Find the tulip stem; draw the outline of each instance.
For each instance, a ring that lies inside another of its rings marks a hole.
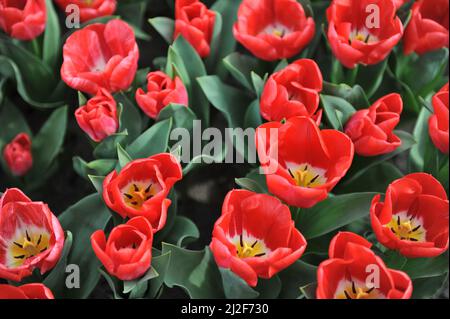
[[[359,70],[359,64],[354,67],[356,68],[351,69],[348,75],[348,80],[347,82],[349,86],[353,87],[355,85]]]
[[[40,58],[41,56],[40,50],[40,46],[38,42],[37,38],[36,38],[31,41],[32,52],[35,53],[33,54]]]

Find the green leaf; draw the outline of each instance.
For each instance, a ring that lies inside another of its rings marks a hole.
[[[354,193],[331,197],[317,204],[313,207],[308,209],[301,209],[300,216],[298,223],[296,225],[307,239],[318,237],[328,233],[364,217],[368,217],[372,199],[378,193]]]
[[[93,194],[83,199],[63,212],[59,217],[63,229],[70,231],[73,236],[73,246],[68,258],[68,264],[77,264],[80,268],[80,289],[65,289],[63,294],[65,298],[78,298],[82,299],[87,298],[96,286],[99,279],[99,273],[94,270],[101,266],[91,247],[90,238],[94,231],[105,228],[111,217],[110,211],[105,205],[99,194]]]
[[[225,58],[223,60],[224,65],[233,77],[236,80],[242,85],[249,90],[254,90],[252,79],[252,72],[257,69],[258,65],[258,60],[252,57],[237,52],[233,52]]]
[[[192,251],[177,247],[169,244],[163,243],[162,248],[162,253],[171,252],[171,260],[164,281],[169,288],[176,286],[181,287],[192,299],[207,298],[223,298],[224,296],[220,272],[208,247],[201,251]]]
[[[141,278],[133,280],[123,282],[124,286],[123,293],[127,294],[138,288],[140,286],[148,281],[153,279],[159,276],[158,272],[152,267],[150,267],[150,268]]]
[[[49,288],[57,299],[63,297],[66,286],[66,282],[67,272],[66,274],[67,259],[72,246],[73,241],[73,237],[71,231],[66,231],[64,246],[61,256],[57,264],[45,278],[43,284]]]
[[[169,45],[172,44],[174,37],[175,20],[165,17],[156,17],[148,20],[149,22],[153,27],[162,37]]]
[[[440,291],[445,283],[448,277],[448,273],[444,275],[435,277],[425,278],[420,278],[413,281],[413,292],[412,299],[428,299],[435,298],[436,294]]]
[[[132,161],[132,159],[130,155],[126,152],[120,144],[117,144],[117,148],[119,164],[121,168],[125,167],[128,163]]]
[[[279,296],[281,291],[282,285],[281,281],[278,275],[275,275],[275,276],[269,279],[264,279],[260,278],[259,277],[257,286],[254,288],[259,294],[259,299],[275,299]]]
[[[115,169],[117,164],[117,160],[113,159],[105,159],[95,160],[88,163],[81,158],[77,156],[73,158],[73,167],[77,174],[84,178],[88,179],[88,175],[92,175],[105,176]]]
[[[322,94],[334,96],[339,97],[345,100],[357,109],[367,108],[371,105],[362,87],[358,85],[351,87],[346,84],[338,84],[340,85],[330,83],[324,81],[323,86]]]
[[[359,67],[358,74],[356,82],[363,88],[367,95],[369,99],[374,96],[377,91],[382,83],[387,66],[388,59],[385,60],[375,65],[370,66],[366,66],[360,65]]]
[[[94,156],[97,158],[102,159],[106,158],[113,159],[117,157],[117,145],[124,143],[128,136],[127,130],[113,134],[107,137],[96,146],[94,150]]]
[[[266,73],[263,78],[253,71],[251,73],[251,78],[254,90],[259,100],[261,98],[265,85],[269,75]]]
[[[145,131],[131,144],[126,148],[127,153],[134,159],[145,158],[160,153],[166,152],[167,148],[172,125],[172,120],[170,117],[169,119],[155,124]]]
[[[83,93],[79,91],[78,92],[78,102],[79,106],[81,106],[86,105],[87,101],[87,99]]]
[[[401,269],[401,270],[406,272],[412,279],[426,278],[440,276],[444,275],[449,272],[449,265],[448,252],[434,258],[409,258]]]
[[[123,299],[120,295],[119,290],[120,292],[119,281],[119,280],[111,276],[105,271],[104,271],[102,267],[99,267],[98,269],[98,273],[103,277],[109,286],[113,293],[114,299]]]
[[[171,229],[169,234],[164,238],[164,241],[171,244],[175,244],[180,247],[184,247],[190,243],[194,242],[196,240],[200,237],[200,233],[195,223],[194,223],[189,219],[183,216],[176,216],[175,219],[174,224]]]
[[[428,125],[428,121],[431,114],[424,106],[421,110],[417,119],[413,133],[413,137],[417,142],[411,149],[410,156],[410,160],[415,170],[422,171],[424,167],[424,156],[427,149],[430,145],[432,143],[429,136]]]
[[[61,151],[66,133],[67,121],[67,115],[68,109],[66,105],[54,111],[50,116],[37,135],[33,139],[32,147],[33,159],[33,166],[31,170],[26,176],[26,180],[30,182],[34,182],[42,176],[42,173],[47,171],[49,169],[56,157]]]
[[[5,145],[12,141],[18,134],[23,132],[28,134],[28,135],[32,136],[31,131],[24,117],[18,108],[7,99],[6,98],[4,104],[0,110],[0,150],[2,150]]]
[[[334,96],[325,95],[321,95],[321,99],[323,108],[324,108],[325,114],[328,120],[334,129],[338,130],[343,131],[343,127],[348,120],[356,111],[354,107],[344,99]]]
[[[173,124],[172,129],[177,128],[185,128],[192,132],[193,125],[193,121],[197,119],[195,114],[193,113],[191,109],[183,105],[177,104],[170,104],[162,109],[158,116],[158,122],[172,118]]]
[[[242,278],[238,276],[230,270],[223,268],[219,268],[222,278],[222,285],[223,283],[225,297],[228,299],[256,299],[260,295],[259,292],[250,287]]]
[[[60,55],[61,45],[60,41],[61,37],[61,34],[58,17],[56,13],[55,9],[51,0],[46,0],[47,16],[47,21],[44,35],[43,44],[43,59],[46,64],[51,67],[55,67],[58,59]]]
[[[318,283],[311,283],[300,288],[300,290],[303,296],[307,299],[314,299],[316,298],[317,284]]]
[[[102,194],[103,190],[103,182],[105,178],[104,176],[98,176],[88,175],[88,177],[94,187],[97,192],[97,193]]]
[[[309,284],[317,281],[317,267],[306,263],[298,259],[296,262],[284,270],[279,273],[279,277],[282,283],[282,288],[280,293],[279,298],[286,299],[291,299],[298,298],[300,294],[300,288]]]
[[[260,110],[260,104],[258,99],[251,103],[247,109],[244,120],[244,127],[247,128],[253,128],[255,129],[261,125],[263,121],[261,117]]]
[[[137,108],[133,102],[123,93],[116,94],[115,98],[119,104],[119,113],[120,131],[126,130],[128,133],[127,141],[131,142],[138,137],[142,130],[142,119],[140,114]]]
[[[153,255],[152,260],[152,268],[154,268],[159,275],[159,276],[153,279],[149,283],[149,288],[146,295],[146,298],[152,298],[150,299],[156,298],[159,293],[163,288],[164,281],[170,262],[171,252],[166,252],[168,253],[158,255],[158,256]]]
[[[242,188],[256,193],[265,193],[264,189],[262,187],[261,188],[257,182],[249,178],[236,178],[234,182]]]

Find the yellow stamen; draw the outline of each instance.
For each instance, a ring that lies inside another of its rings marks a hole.
[[[152,198],[156,194],[156,190],[154,186],[151,182],[147,183],[143,183],[135,182],[137,183],[132,183],[127,187],[125,192],[123,193],[123,197],[126,204],[136,209],[140,209],[146,201]]]
[[[244,239],[242,234],[240,235],[235,244],[236,246],[236,250],[237,256],[240,258],[259,257],[265,256],[267,253],[267,249],[262,241],[258,240],[249,239],[249,238]]]
[[[27,258],[33,257],[45,251],[49,247],[49,243],[50,235],[44,230],[35,231],[31,231],[25,230],[25,232],[12,241],[9,248],[10,258],[9,266],[13,267],[17,267],[22,265]]]
[[[425,239],[425,230],[422,225],[420,221],[414,218],[408,217],[405,213],[400,213],[393,216],[391,220],[387,225],[392,232],[401,240],[406,240],[416,242],[423,242]]]

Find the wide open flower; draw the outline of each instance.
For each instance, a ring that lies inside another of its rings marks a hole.
[[[316,295],[317,299],[410,299],[413,289],[411,280],[407,274],[403,272],[387,268],[382,259],[377,256],[370,248],[372,244],[363,238],[351,232],[339,232],[332,240],[329,247],[329,259],[320,264],[317,273],[318,285]]]
[[[92,234],[91,239],[91,244],[96,255],[104,266],[108,273],[122,280],[133,280],[140,277],[150,268],[152,255],[153,231],[151,224],[145,217],[134,217],[125,224],[119,225],[112,230],[107,240],[103,230],[99,230]]]
[[[266,84],[262,93],[260,105],[261,114],[267,121],[279,121],[298,115],[311,117],[319,124],[321,120],[322,111],[318,111],[320,98],[318,93],[322,90],[323,80],[321,72],[318,66],[313,60],[307,59],[300,59],[283,69],[271,75]]]
[[[180,78],[177,75],[174,80],[173,80],[163,72],[158,71],[156,72],[150,72],[147,76],[147,93],[141,88],[138,89],[136,93],[136,100],[141,109],[151,118],[156,119],[162,109],[172,103],[177,104],[188,105],[188,94],[186,89]]]
[[[328,31],[328,37],[331,48],[335,56],[342,64],[348,68],[354,68],[357,64],[370,65],[376,64],[385,59],[394,47],[401,39],[403,32],[403,26],[401,21],[396,15],[395,3],[391,0],[334,0],[327,10],[327,16],[329,24]],[[379,9],[379,21],[376,20],[377,14]]]
[[[412,8],[412,15],[409,23],[405,31],[405,35],[403,39],[404,43],[404,53],[408,54],[415,52],[418,54],[422,54],[445,47],[449,48],[449,0],[436,0],[432,1],[426,0],[420,0],[415,2]]]
[[[39,268],[42,275],[55,266],[59,259],[64,245],[64,234],[60,224],[56,217],[50,210],[47,205],[41,202],[33,202],[18,189],[7,189],[0,199],[0,278],[16,281],[20,281],[25,277],[31,275],[34,269]]]
[[[207,57],[210,53],[210,46],[214,29],[215,21],[215,11],[209,10],[200,0],[176,0],[175,7],[175,22],[174,39],[176,39],[180,34],[191,44],[201,57]]]
[[[400,117],[403,107],[403,102],[401,97],[398,93],[393,93],[385,96],[376,101],[372,106],[367,109],[359,110],[350,118],[345,127],[345,133],[353,140],[355,147],[355,151],[358,155],[365,156],[374,156],[392,152],[400,146],[402,142],[400,138],[393,131],[400,121]]]
[[[439,92],[434,95],[432,101],[434,113],[429,120],[429,134],[434,144],[442,153],[449,154],[449,83],[447,83]]]
[[[243,279],[251,286],[256,286],[259,277],[268,279],[287,267],[300,258],[306,247],[306,241],[300,232],[295,227],[289,208],[274,197],[264,194],[258,194],[243,190],[232,190],[226,197],[223,204],[222,214],[215,224],[212,241],[210,245],[211,250],[219,267],[228,268]]]
[[[39,36],[44,31],[46,24],[46,9],[45,0],[0,0],[0,28],[12,37],[21,40],[31,40]]]
[[[353,144],[348,136],[336,130],[326,130],[320,131],[313,119],[298,116],[288,119],[285,124],[278,122],[271,122],[261,125],[256,132],[256,144],[261,165],[266,174],[266,178],[269,191],[290,205],[298,207],[308,208],[327,198],[328,194],[344,175],[350,167],[354,156],[354,149]],[[277,139],[273,138],[277,131]]]
[[[3,151],[3,156],[6,163],[12,174],[16,176],[22,176],[26,174],[31,168],[33,164],[33,159],[31,149],[32,142],[28,134],[24,133],[20,133],[8,144],[5,147]]]
[[[123,218],[128,217],[143,216],[149,220],[155,232],[161,229],[165,225],[167,214],[167,210],[172,201],[167,197],[173,185],[182,178],[182,170],[180,165],[176,158],[172,155],[167,153],[161,153],[148,158],[135,160],[127,164],[118,175],[115,170],[106,177],[103,183],[103,197],[108,207],[122,216]]]
[[[99,89],[104,88],[110,92],[115,92],[128,89],[135,77],[139,55],[139,51],[137,46],[133,29],[126,23],[121,20],[116,19],[104,24],[98,23],[89,25],[80,30],[74,32],[67,40],[63,49],[63,53],[64,61],[61,70],[61,76],[65,83],[74,89],[93,95],[97,93]]]
[[[44,285],[39,283],[32,283],[16,287],[11,285],[5,284],[0,284],[0,299],[55,299],[50,289]]]
[[[116,0],[54,0],[60,8],[65,11],[66,14],[71,14],[71,11],[67,12],[65,10],[68,5],[74,5],[78,6],[80,14],[80,21],[84,22],[100,17],[112,15],[116,9]]]
[[[449,241],[449,202],[444,188],[433,176],[423,173],[414,173],[406,176],[391,183],[388,188],[383,203],[379,194],[373,198],[370,214],[373,229],[379,242],[390,249],[398,250],[403,255],[407,257],[434,257],[443,253],[448,249]]]
[[[234,26],[233,31],[235,38],[254,55],[262,60],[272,61],[285,58],[290,58],[302,51],[313,38],[315,31],[315,25],[314,20],[310,17],[306,17],[304,10],[301,4],[295,0],[243,0],[239,8],[238,15],[238,20]]]
[[[96,142],[100,142],[107,137],[117,132],[119,125],[116,102],[109,92],[104,89],[100,89],[97,93],[97,95],[89,100],[86,105],[80,107],[76,110],[75,115],[78,124],[89,137]]]

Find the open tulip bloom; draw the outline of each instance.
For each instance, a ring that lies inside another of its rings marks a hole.
[[[221,312],[231,316],[281,317],[268,299],[291,299],[296,312],[309,304],[303,299],[448,299],[449,256],[449,0],[0,0],[0,299],[219,299],[216,304],[187,302],[163,308],[165,317],[220,317]],[[13,308],[14,314],[27,318],[40,313],[33,307]],[[230,303],[227,309],[220,299],[253,299],[249,302]],[[345,314],[362,316],[351,304]],[[402,310],[414,308],[397,305],[402,317],[413,317]],[[386,314],[385,302],[380,309]]]

